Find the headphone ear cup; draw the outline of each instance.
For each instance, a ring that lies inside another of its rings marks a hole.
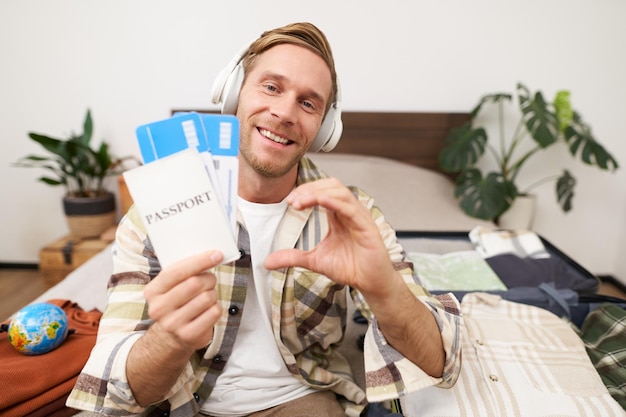
[[[335,114],[332,132],[331,132],[327,141],[321,149],[322,151],[326,152],[330,152],[335,148],[339,141],[341,137],[343,130],[343,125],[341,117],[341,112],[338,108],[335,112]]]
[[[221,113],[226,114],[235,114],[237,109],[239,94],[243,83],[244,75],[243,67],[241,61],[234,69],[228,78],[226,79],[222,95],[222,104]]]
[[[237,108],[239,92],[243,83],[244,73],[242,65],[242,60],[249,48],[247,44],[238,54],[234,56],[225,68],[220,71],[213,84],[212,89],[212,103],[217,104],[221,104],[221,112],[225,114],[234,114]]]
[[[233,70],[229,67],[224,67],[218,74],[212,85],[211,98],[211,102],[214,104],[221,104],[225,85],[227,81],[228,77]]]
[[[328,111],[312,144],[309,149],[309,152],[316,152],[320,151],[329,152],[336,146],[341,136],[343,128],[341,117],[341,112],[334,104]]]

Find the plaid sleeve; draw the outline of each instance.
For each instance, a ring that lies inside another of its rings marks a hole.
[[[392,261],[397,269],[402,275],[407,285],[416,298],[427,306],[432,313],[440,330],[446,357],[442,378],[431,377],[389,345],[383,335],[375,319],[373,319],[366,333],[364,346],[366,387],[368,401],[377,402],[396,398],[400,395],[415,391],[428,386],[450,387],[454,385],[459,376],[461,363],[461,333],[462,321],[460,305],[457,299],[450,293],[434,297],[415,281],[411,264],[406,262],[404,250],[398,242],[395,232],[385,220],[379,209],[373,205],[373,200],[363,193],[357,190],[358,199],[369,208],[387,247]],[[373,317],[362,295],[355,291],[352,296],[358,308],[368,317]]]
[[[143,292],[144,287],[158,271],[158,265],[150,265],[151,256],[144,256],[147,250],[144,245],[145,235],[131,212],[118,226],[116,240],[113,251],[114,270],[108,285],[108,302],[99,325],[98,338],[89,358],[78,379],[76,384],[67,401],[69,407],[114,415],[122,413],[140,414],[146,410],[136,403],[126,377],[126,362],[131,348],[149,326],[150,322],[147,312],[147,306]],[[180,391],[182,381],[189,380],[193,372],[189,364],[171,391]]]
[[[581,328],[581,337],[585,345],[587,353],[612,397],[625,409],[626,409],[626,371],[626,310],[615,304],[606,303],[589,313]]]

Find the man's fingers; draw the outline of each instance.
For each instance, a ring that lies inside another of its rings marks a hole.
[[[191,319],[200,312],[194,314],[194,309],[200,311],[207,308],[217,301],[217,294],[215,290],[216,278],[212,273],[205,273],[188,278],[169,290],[166,294],[150,293],[148,287],[146,287],[146,299],[148,300],[149,312],[150,317],[156,320],[162,319],[168,315],[178,321],[185,319]]]
[[[328,178],[303,184],[293,190],[287,198],[287,202],[297,209],[302,209],[317,206],[321,206],[330,212],[331,218],[336,217],[352,229],[359,230],[366,230],[371,224],[371,217],[368,212],[357,200],[353,193],[344,185],[338,180],[334,178]]]
[[[264,263],[265,268],[269,270],[275,270],[296,265],[310,270],[312,266],[307,263],[309,258],[305,252],[295,249],[285,249],[287,250],[282,250],[271,253],[266,259]]]
[[[218,304],[214,304],[212,307],[204,311],[191,322],[179,329],[180,337],[187,342],[197,344],[197,348],[205,346],[210,342],[213,337],[213,332],[206,329],[211,329],[220,318],[222,314],[222,307]]]
[[[182,327],[194,323],[197,325],[197,321],[209,310],[213,309],[217,304],[218,298],[217,291],[212,290],[199,293],[182,306],[171,311],[162,317],[158,318],[164,328],[169,331],[175,333],[180,332]],[[152,309],[151,314],[152,317]]]
[[[165,293],[180,283],[192,276],[198,275],[205,271],[218,265],[223,259],[223,255],[221,251],[213,250],[191,256],[176,262],[161,271],[158,277],[151,282],[146,289],[154,293]]]
[[[220,304],[214,304],[209,308],[204,310],[191,321],[183,322],[177,322],[169,321],[155,322],[152,327],[158,331],[162,332],[160,336],[165,344],[169,340],[182,348],[195,350],[204,347],[210,342],[213,337],[213,327],[220,318],[222,314],[222,308]]]
[[[294,189],[287,198],[287,202],[298,209],[319,205],[330,208],[326,205],[343,200],[344,201],[355,198],[352,194],[340,181],[334,178],[328,178],[303,184]]]

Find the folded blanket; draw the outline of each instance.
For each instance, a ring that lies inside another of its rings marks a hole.
[[[8,334],[0,333],[0,354],[3,364],[0,368],[0,417],[23,417],[44,407],[48,415],[63,413],[66,408],[62,399],[68,396],[96,341],[98,326],[102,313],[97,310],[87,312],[71,301],[54,299],[47,301],[62,308],[68,316],[69,326],[75,332],[67,337],[61,346],[45,354],[34,356],[27,356],[15,350],[8,340]]]
[[[495,230],[480,226],[476,226],[469,234],[470,241],[474,244],[476,250],[485,258],[503,254],[513,254],[523,258],[527,257],[536,258],[546,258],[550,257],[541,240],[537,234],[528,230]]]
[[[70,394],[65,394],[57,399],[45,405],[40,407],[34,411],[25,415],[24,417],[67,417],[75,415],[78,413],[78,410],[71,408],[66,407],[65,404]]]

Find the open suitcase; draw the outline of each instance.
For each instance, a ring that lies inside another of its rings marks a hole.
[[[626,300],[597,294],[600,280],[541,236],[536,235],[546,252],[542,257],[529,256],[525,259],[505,252],[491,257],[483,258],[504,284],[506,288],[495,289],[473,288],[447,288],[431,289],[424,285],[433,294],[453,292],[460,301],[467,292],[482,291],[497,294],[508,300],[542,307],[560,316],[569,318],[579,328],[588,313],[606,302],[617,304],[626,308]],[[470,232],[397,231],[397,236],[409,256],[419,253],[431,253],[434,257],[476,250],[476,243],[470,240]],[[419,269],[416,264],[416,276],[420,277]]]

